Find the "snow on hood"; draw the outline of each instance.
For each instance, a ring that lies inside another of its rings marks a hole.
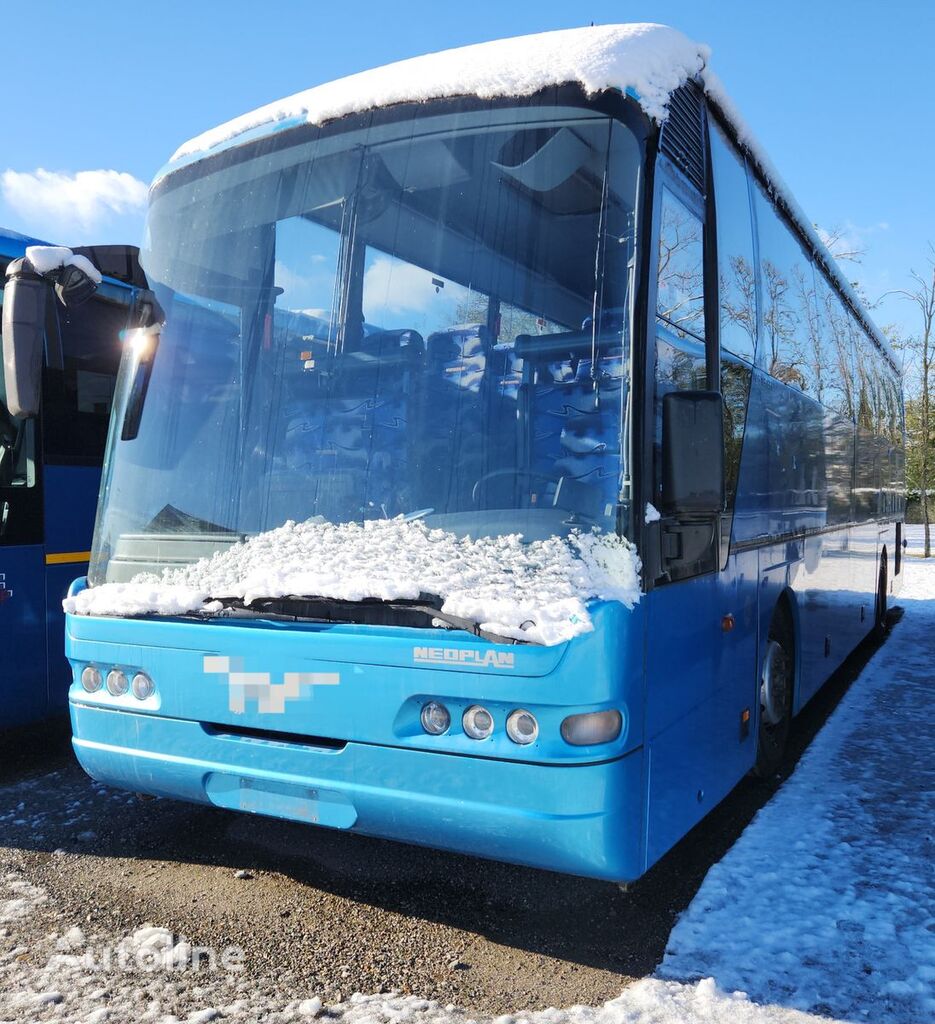
[[[401,518],[337,525],[317,520],[284,524],[191,565],[166,570],[161,577],[144,573],[128,583],[110,583],[87,589],[62,602],[67,613],[86,615],[118,615],[216,613],[222,609],[218,599],[239,599],[248,604],[256,599],[307,596],[352,601],[367,599],[417,599],[422,592],[442,598],[442,613],[475,620],[483,630],[552,646],[594,629],[586,604],[593,599],[616,600],[631,608],[640,598],[640,562],[633,544],[610,534],[574,532],[567,538],[556,537],[524,544],[519,535],[471,539]]]
[[[193,138],[175,152],[170,162],[205,153],[250,130],[278,122],[297,119],[316,124],[347,114],[399,103],[468,95],[484,98],[530,95],[553,84],[578,83],[589,93],[611,88],[634,92],[646,113],[655,120],[664,121],[669,96],[674,89],[702,70],[710,51],[673,28],[655,24],[629,24],[584,27],[504,39],[433,53],[375,68],[315,87],[257,109]]]

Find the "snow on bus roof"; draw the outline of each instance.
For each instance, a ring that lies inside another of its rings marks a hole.
[[[899,365],[881,333],[868,318],[856,293],[735,107],[717,76],[709,70],[710,47],[692,40],[674,28],[652,23],[632,23],[567,29],[496,40],[428,54],[374,68],[305,90],[257,109],[200,134],[178,148],[156,180],[189,163],[246,140],[304,123],[317,125],[345,115],[396,104],[470,95],[486,98],[530,95],[549,86],[578,82],[590,95],[607,89],[631,94],[650,118],[663,125],[672,93],[692,78],[699,82],[768,186],[771,193],[796,226],[895,367]]]
[[[590,93],[612,88],[635,93],[647,115],[662,122],[671,91],[702,70],[710,53],[707,47],[693,42],[677,30],[657,24],[628,24],[569,29],[497,40],[424,55],[379,67],[323,84],[262,107],[201,134],[178,148],[168,166],[189,156],[203,155],[253,129],[285,121],[318,124],[340,116],[393,104],[468,95],[487,98],[530,95],[550,85],[578,82]]]

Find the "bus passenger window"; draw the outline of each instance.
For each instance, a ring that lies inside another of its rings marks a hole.
[[[837,293],[831,286],[822,272],[816,268],[816,306],[819,317],[820,343],[820,370],[816,377],[817,385],[816,398],[828,409],[842,418],[854,420],[856,408],[854,390],[853,349],[846,311]]]
[[[720,344],[722,348],[750,363],[754,362],[756,343],[756,280],[750,202],[746,170],[742,159],[734,151],[718,127],[712,123],[711,149],[715,183],[716,206]]]
[[[663,188],[657,270],[657,314],[680,338],[690,334],[701,340],[704,336],[703,222],[668,189]]]
[[[815,375],[815,345],[810,343],[810,328],[816,325],[810,311],[814,310],[814,276],[810,259],[787,224],[758,184],[755,190],[758,234],[760,245],[761,293],[763,305],[763,345],[757,362],[773,377],[806,392],[810,390],[809,382]]]

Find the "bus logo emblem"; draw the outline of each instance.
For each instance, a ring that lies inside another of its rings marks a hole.
[[[306,695],[309,687],[319,685],[336,685],[340,683],[340,673],[284,673],[282,683],[273,683],[269,672],[243,672],[243,659],[218,656],[204,656],[203,669],[206,674],[226,675],[228,679],[230,711],[236,714],[244,714],[247,700],[256,700],[258,712],[262,714],[284,714],[286,701],[299,699]]]
[[[485,651],[463,648],[421,647],[413,647],[413,661],[418,664],[431,664],[462,665],[479,668],[515,669],[515,657],[514,653],[489,650]]]

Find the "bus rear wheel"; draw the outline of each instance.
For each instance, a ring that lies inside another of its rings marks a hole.
[[[775,774],[782,762],[790,727],[794,684],[794,658],[791,630],[788,626],[786,614],[779,614],[770,630],[762,665],[759,690],[759,712],[757,732],[757,750],[753,774],[760,778],[768,778]]]

